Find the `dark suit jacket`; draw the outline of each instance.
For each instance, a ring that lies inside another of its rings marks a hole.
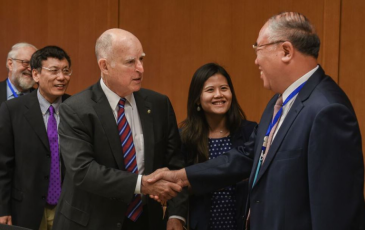
[[[11,215],[13,224],[33,229],[38,229],[43,215],[48,189],[50,165],[50,154],[48,138],[37,95],[37,90],[25,96],[4,102],[0,108],[0,216]],[[69,96],[64,94],[63,101]]]
[[[204,230],[208,229],[209,225],[210,212],[211,204],[212,193],[204,193],[206,194],[198,195],[194,194],[189,197],[189,216],[190,230]],[[231,140],[232,144],[232,148],[237,148],[245,143],[249,141],[250,136],[258,123],[245,120],[246,121],[242,121],[241,125],[237,131],[232,135]],[[244,180],[235,184],[236,188],[236,198],[237,218],[237,222],[239,226],[243,226],[242,216],[244,215],[244,210],[246,205],[248,189],[248,180]],[[190,166],[193,162],[193,159],[188,159],[187,161]],[[187,150],[183,148],[184,152],[186,156],[188,155]],[[253,159],[253,152],[251,156],[252,161]]]
[[[1,103],[7,100],[7,81],[5,80],[1,82],[0,83],[0,106],[1,104]]]
[[[61,144],[61,151],[66,167],[66,174],[60,203],[57,210],[53,230],[59,230],[70,229],[74,230],[83,229],[121,229],[125,216],[126,209],[132,198],[137,181],[137,175],[125,171],[121,146],[115,119],[107,99],[98,81],[98,83],[71,98],[60,107],[61,113],[59,132]],[[134,93],[143,131],[145,156],[144,154],[145,174],[149,174],[158,168],[167,167],[174,169],[184,167],[184,159],[180,149],[180,141],[174,112],[169,99],[165,96],[149,90],[143,89]],[[148,213],[150,229],[163,229],[162,222],[162,209],[159,203],[145,196],[146,205],[143,211]],[[178,205],[183,199],[187,200],[187,194],[169,203],[169,215],[177,215],[186,217],[187,205]]]
[[[275,138],[265,161],[259,173],[256,185],[252,188],[253,179],[260,153],[264,135],[272,118],[274,104],[278,96],[274,96],[266,108],[262,116],[257,133],[254,164],[250,179],[249,201],[251,213],[251,230],[281,230],[285,229],[306,230],[320,230],[324,229],[339,230],[364,230],[364,199],[363,195],[364,173],[361,139],[357,118],[349,100],[345,94],[331,78],[325,75],[320,67],[310,78],[301,90]],[[244,173],[240,169],[246,158],[244,153],[233,149],[229,154],[198,168],[202,171],[197,172],[193,167],[187,170],[188,177],[194,189],[202,192],[220,185],[230,184],[234,178],[238,180]],[[224,181],[213,180],[214,174],[231,175]],[[196,174],[204,174],[206,183],[197,180],[203,177]]]
[[[0,106],[2,102],[7,101],[7,79],[3,80],[5,81],[0,82]],[[31,87],[30,92],[32,92],[36,89],[32,88]]]

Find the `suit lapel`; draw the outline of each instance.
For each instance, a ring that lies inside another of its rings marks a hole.
[[[37,96],[37,91],[35,91],[25,100],[24,107],[24,116],[40,139],[44,145],[49,151],[49,145],[48,138],[40,106]]]
[[[118,168],[123,170],[125,169],[124,162],[121,145],[119,137],[118,130],[112,109],[111,110],[110,105],[105,95],[100,86],[100,82],[96,83],[92,89],[94,93],[94,97],[93,99],[95,102],[94,109],[104,130],[104,132],[108,141],[113,155],[117,164]]]
[[[286,117],[277,133],[271,146],[268,154],[263,165],[262,165],[255,184],[259,183],[260,179],[269,167],[280,147],[290,128],[298,115],[304,107],[304,101],[308,99],[310,95],[318,84],[322,81],[324,77],[324,72],[320,66],[317,71],[309,78],[307,82],[299,93],[294,103]],[[259,125],[263,127],[258,135],[259,144],[257,147],[254,163],[254,169],[256,170],[258,162],[261,152],[261,147],[263,142],[263,138],[270,122],[272,118],[274,104],[277,99],[278,95],[276,95],[269,103],[266,109],[269,112],[265,112],[262,120]],[[252,171],[250,181],[251,188],[253,178],[256,171]]]
[[[153,117],[151,114],[158,112],[153,110],[152,103],[149,102],[147,97],[144,97],[141,91],[139,91],[134,93],[135,100],[137,105],[139,115],[142,127],[143,132],[144,144],[144,155],[145,169],[144,173],[149,174],[153,172],[154,147],[154,142],[153,121]]]
[[[303,106],[302,102],[300,100],[296,100],[290,110],[282,124],[275,137],[270,148],[268,155],[267,155],[263,165],[261,167],[260,171],[258,175],[257,181],[259,181],[262,176],[266,171],[270,165],[276,154],[288,131],[292,125],[292,124],[297,116],[300,112],[302,110]]]
[[[259,128],[257,132],[256,142],[257,142],[255,149],[255,155],[253,163],[253,169],[252,169],[249,182],[250,188],[252,188],[252,185],[253,181],[256,171],[258,163],[261,153],[262,146],[263,144],[263,140],[270,123],[272,119],[273,111],[274,106],[277,99],[277,95],[275,95],[270,101],[267,106],[263,114],[259,124]]]

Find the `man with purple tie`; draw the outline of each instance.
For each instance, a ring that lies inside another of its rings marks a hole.
[[[47,230],[52,228],[55,209],[61,193],[61,168],[57,127],[60,120],[59,113],[59,105],[68,97],[65,92],[69,83],[71,74],[71,60],[65,51],[55,46],[47,46],[35,52],[30,61],[33,79],[38,85],[38,89],[27,95],[2,103],[0,110],[0,224],[16,225],[33,229]]]

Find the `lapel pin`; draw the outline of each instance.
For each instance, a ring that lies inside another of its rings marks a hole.
[[[150,114],[151,112],[150,108],[149,110],[148,108],[147,113]]]

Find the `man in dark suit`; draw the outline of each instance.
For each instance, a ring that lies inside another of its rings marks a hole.
[[[265,88],[277,93],[269,102],[262,116],[256,135],[254,150],[255,156],[249,182],[249,198],[246,213],[247,227],[253,230],[280,230],[284,229],[307,230],[323,229],[340,230],[365,230],[363,186],[364,186],[364,173],[361,137],[356,115],[348,98],[338,85],[329,77],[317,63],[320,41],[313,27],[304,15],[292,12],[286,12],[274,16],[264,25],[254,46],[257,56],[255,63],[259,67]],[[155,177],[173,180],[173,177],[189,181],[193,190],[198,193],[204,193],[228,185],[248,176],[248,172],[241,171],[249,160],[247,156],[247,146],[243,146],[206,163],[189,167],[173,173],[164,173]],[[273,115],[274,107],[280,108],[278,118],[276,130]],[[273,131],[268,130],[269,124]]]
[[[35,81],[38,85],[38,89],[27,95],[2,103],[0,110],[0,224],[12,224],[33,229],[51,229],[55,208],[60,194],[61,184],[60,165],[58,148],[57,124],[59,120],[59,106],[68,96],[64,95],[70,79],[71,71],[71,62],[67,53],[57,46],[47,46],[35,52],[32,56],[31,60],[32,74]]]
[[[146,89],[140,89],[144,71],[143,64],[144,54],[141,43],[135,36],[127,31],[119,29],[106,30],[98,39],[95,47],[98,64],[102,74],[99,82],[71,98],[61,106],[61,120],[59,132],[61,143],[62,156],[66,167],[66,171],[60,203],[56,213],[54,230],[74,229],[100,229],[157,230],[166,228],[163,224],[163,209],[160,203],[140,194],[158,193],[167,200],[180,191],[181,187],[172,183],[163,181],[150,185],[145,182],[153,171],[166,166],[172,169],[178,169],[184,166],[184,159],[180,151],[180,141],[174,112],[169,99],[165,96]],[[168,218],[168,229],[182,229],[182,222],[186,216],[187,208],[185,203],[187,196],[182,193],[174,199],[169,202],[166,214]]]
[[[9,52],[7,58],[6,66],[8,70],[8,78],[0,83],[0,104],[5,101],[29,93],[33,89],[34,81],[31,74],[30,64],[30,59],[32,55],[37,49],[32,45],[28,43],[18,43],[13,45],[11,50]]]

